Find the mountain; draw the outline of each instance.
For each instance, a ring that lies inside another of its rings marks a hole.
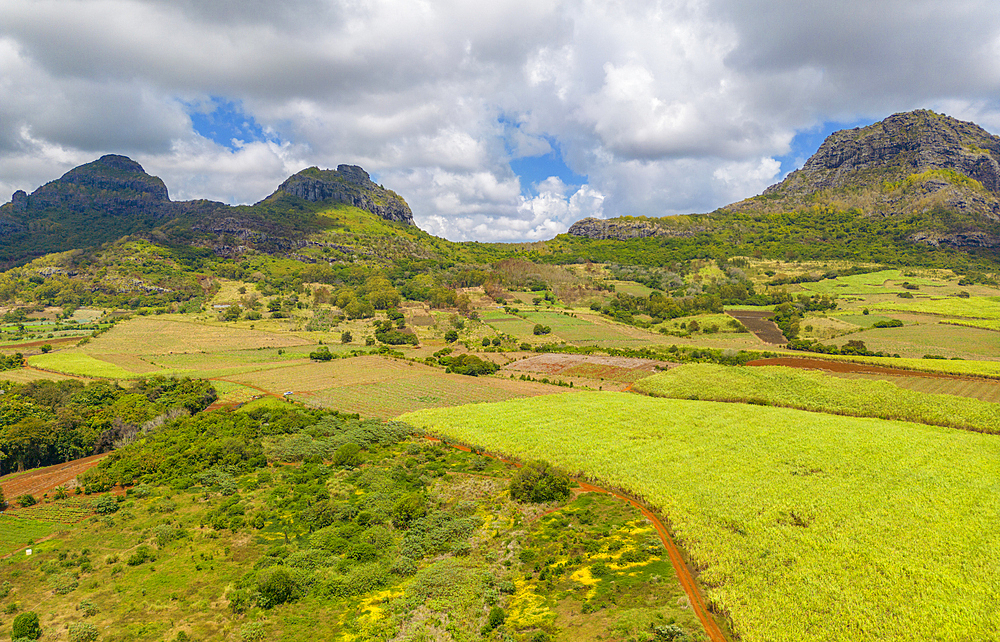
[[[595,239],[616,239],[689,236],[699,232],[733,232],[733,224],[765,220],[780,214],[796,213],[805,218],[815,218],[818,211],[850,213],[859,225],[867,228],[883,226],[901,243],[921,243],[936,247],[968,248],[992,248],[1000,246],[1000,139],[974,124],[925,110],[894,115],[867,127],[839,131],[831,134],[801,169],[792,172],[781,182],[766,189],[761,195],[727,206],[711,214],[650,219],[581,220],[572,226],[568,234]]]
[[[124,156],[108,155],[76,168],[29,194],[19,190],[12,197],[11,202],[0,207],[0,266],[9,267],[49,253],[97,246],[129,235],[150,236],[161,242],[191,244],[229,255],[235,248],[282,252],[302,245],[308,235],[337,225],[336,220],[319,215],[325,211],[356,208],[385,222],[415,229],[411,209],[399,195],[372,182],[361,167],[340,164],[337,170],[306,169],[285,180],[273,194],[253,206],[232,206],[207,200],[171,201],[164,181],[146,173],[140,164]]]

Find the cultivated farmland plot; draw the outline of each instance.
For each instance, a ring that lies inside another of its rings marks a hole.
[[[628,490],[663,511],[699,569],[709,597],[718,610],[729,615],[740,638],[748,642],[988,640],[1000,629],[1000,585],[994,580],[1000,572],[1000,505],[997,483],[1000,473],[1000,445],[995,436],[910,423],[840,417],[786,409],[586,392],[449,409],[419,411],[400,418],[418,427],[525,459],[542,458]]]

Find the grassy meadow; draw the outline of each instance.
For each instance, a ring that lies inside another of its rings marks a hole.
[[[989,639],[1000,626],[1000,588],[993,579],[1000,571],[995,551],[1000,544],[996,480],[1000,474],[1000,444],[994,436],[910,423],[844,417],[778,408],[588,392],[465,407],[417,411],[401,418],[420,428],[523,459],[542,458],[629,491],[663,513],[698,568],[710,601],[731,620],[737,635],[746,642],[871,640],[900,641]]]

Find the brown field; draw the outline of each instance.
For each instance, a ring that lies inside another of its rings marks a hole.
[[[78,379],[83,380],[83,378],[46,371],[39,370],[29,367],[19,369],[6,371],[0,371],[0,381],[4,381],[16,383],[28,383],[32,381],[43,380],[61,381],[71,379]]]
[[[567,392],[569,388],[537,383],[491,377],[472,377],[444,373],[439,370],[423,367],[403,378],[382,380],[335,387],[313,393],[306,393],[301,400],[309,404],[358,413],[366,417],[389,418],[418,409],[462,405],[470,403],[501,401],[509,399]]]
[[[24,494],[30,494],[39,499],[46,493],[60,486],[73,487],[72,483],[78,475],[91,468],[110,453],[103,453],[61,464],[29,470],[22,473],[11,474],[0,477],[0,486],[9,500]]]
[[[208,325],[164,317],[139,317],[118,324],[108,332],[82,347],[81,351],[92,355],[113,353],[126,354],[159,354],[205,352],[304,345],[312,342],[286,333],[279,334],[228,326]]]
[[[746,310],[742,311],[738,310],[731,310],[726,313],[739,321],[752,333],[764,342],[775,345],[785,345],[787,341],[780,329],[775,323],[767,318],[773,314],[773,311]]]
[[[671,365],[657,361],[644,359],[590,355],[555,354],[541,354],[509,363],[503,367],[502,371],[513,372],[527,372],[568,377],[578,377],[596,380],[605,379],[629,383],[645,377]]]
[[[289,391],[293,393],[292,399],[312,405],[359,413],[367,417],[389,418],[416,409],[464,404],[482,401],[500,401],[513,398],[565,392],[568,388],[496,377],[472,377],[445,373],[441,369],[414,362],[376,356],[365,356],[320,363],[297,363],[284,367],[217,378],[217,380],[249,386],[263,393],[280,396]]]

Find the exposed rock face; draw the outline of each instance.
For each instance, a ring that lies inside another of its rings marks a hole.
[[[1000,246],[1000,139],[974,124],[925,110],[894,115],[868,127],[839,131],[831,134],[802,168],[791,173],[781,182],[766,189],[762,195],[723,208],[735,212],[762,213],[789,211],[820,205],[842,209],[855,209],[863,216],[900,218],[921,228],[907,237],[913,241],[938,246],[968,248]]]
[[[630,218],[606,219],[586,218],[576,222],[569,228],[568,233],[575,236],[585,237],[599,240],[604,239],[627,240],[637,238],[660,237],[689,237],[705,231],[706,227],[698,225],[681,227],[669,225],[676,220],[668,219],[638,219]],[[678,216],[674,218],[680,220]]]
[[[1000,137],[994,136],[974,124],[924,110],[897,114],[865,128],[838,131],[829,136],[802,168],[791,173],[784,181],[765,190],[764,194],[780,194],[795,191],[810,193],[824,189],[870,186],[935,169],[956,171],[979,182],[988,191],[1000,197]]]
[[[320,170],[315,167],[304,170],[292,176],[279,186],[278,191],[314,202],[331,200],[348,204],[370,212],[386,220],[400,222],[414,226],[412,212],[404,200],[391,190],[387,190],[372,182],[367,172],[360,167],[342,164],[335,170]]]

